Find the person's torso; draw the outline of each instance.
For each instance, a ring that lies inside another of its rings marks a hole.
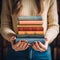
[[[20,10],[19,13],[15,15],[16,14],[12,14],[12,18],[13,26],[14,31],[17,33],[17,26],[18,20],[16,19],[20,16],[42,16],[43,21],[43,25],[42,25],[44,29],[44,35],[46,33],[47,29],[47,15],[49,7],[49,3],[51,3],[49,1],[51,0],[47,1],[49,0],[44,1],[46,0],[41,0],[41,3],[44,3],[42,4],[44,5],[41,4],[42,8],[42,10],[39,14],[37,11],[38,9],[35,2],[33,1],[35,0],[22,0],[23,7],[21,12]],[[43,12],[42,13],[42,11],[43,11]]]

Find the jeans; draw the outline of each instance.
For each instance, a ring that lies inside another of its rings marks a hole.
[[[40,52],[35,50],[31,47],[26,50],[22,51],[19,51],[17,52],[12,49],[10,45],[8,48],[6,59],[7,60],[51,60],[51,54],[50,45],[48,48],[45,52]]]

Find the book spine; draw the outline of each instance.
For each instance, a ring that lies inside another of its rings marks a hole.
[[[42,27],[42,24],[38,25],[27,25],[23,24],[25,25],[17,25],[17,27]]]
[[[18,29],[17,27],[18,31],[43,31],[43,27],[18,27]]]
[[[29,43],[32,43],[36,41],[41,41],[39,42],[45,43],[45,39],[43,38],[16,38],[16,42],[21,40],[25,40]]]
[[[20,16],[19,15],[18,20],[42,20],[42,17],[40,16]]]
[[[31,22],[30,20],[26,21],[25,20],[23,21],[18,21],[18,24],[31,24],[29,25],[34,24],[40,24],[38,25],[43,24],[43,21],[37,21],[39,20],[35,21],[32,20]]]
[[[44,31],[18,31],[18,34],[44,34]]]
[[[26,34],[24,35],[16,35],[17,38],[28,38],[26,37],[31,38],[44,38],[44,35],[43,34],[39,35],[35,34],[33,35],[29,34],[31,35]]]

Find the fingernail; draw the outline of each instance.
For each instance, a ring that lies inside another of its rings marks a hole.
[[[42,43],[40,41],[37,42]]]
[[[38,43],[40,42],[39,40]]]
[[[29,44],[27,45],[31,46],[31,44]]]
[[[23,40],[21,40],[21,42],[26,42]]]

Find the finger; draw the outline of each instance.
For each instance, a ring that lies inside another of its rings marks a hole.
[[[35,42],[35,45],[38,50],[40,50],[40,48],[37,42]]]
[[[14,44],[14,40],[16,40],[16,37],[14,36],[10,39],[11,45]]]
[[[14,44],[14,40],[17,38],[14,36],[13,35],[10,39],[11,44]]]
[[[12,43],[12,48],[14,48],[14,49],[20,46],[21,45],[21,41],[17,42],[19,43],[13,44]]]
[[[24,50],[19,47],[14,49],[16,50],[14,51],[21,51]]]
[[[25,48],[25,49],[29,48],[29,46],[28,44]]]
[[[21,40],[21,42],[26,42],[27,44],[27,40]]]
[[[23,48],[22,50],[19,46],[18,48],[13,49],[16,51],[23,51]]]
[[[39,41],[38,43],[40,47],[44,49],[45,50],[46,50],[46,46]]]
[[[48,46],[48,41],[45,41],[45,46]]]
[[[35,45],[35,43],[32,44],[33,49],[37,50],[38,52],[38,50]]]
[[[9,39],[11,40],[15,40],[16,38],[17,37],[13,36]]]
[[[15,46],[14,50],[17,51],[21,51],[27,49],[22,47],[24,47],[24,44],[27,45],[25,44],[26,42],[22,40],[22,42],[21,40],[19,46],[17,43]],[[17,47],[16,48],[16,46],[17,46]]]
[[[16,48],[14,50],[16,51],[20,51]]]
[[[25,47],[29,44],[28,43],[24,43],[23,48],[27,48]]]
[[[13,47],[15,47],[14,50],[16,51],[18,51],[21,50],[19,51],[23,50],[22,45],[23,47],[23,42],[20,41],[20,44],[17,44]]]
[[[11,38],[15,40],[17,38],[14,36]]]
[[[21,42],[20,46],[18,46],[22,49],[24,45],[26,42]]]
[[[43,49],[41,48],[40,47],[38,43],[37,41],[35,44],[35,45],[38,50],[39,51],[41,52],[46,50]]]
[[[30,46],[28,44],[24,43],[26,46],[24,48],[20,46],[20,47],[17,48],[17,51],[21,51],[25,50]],[[23,46],[24,46],[24,45],[23,44]]]

